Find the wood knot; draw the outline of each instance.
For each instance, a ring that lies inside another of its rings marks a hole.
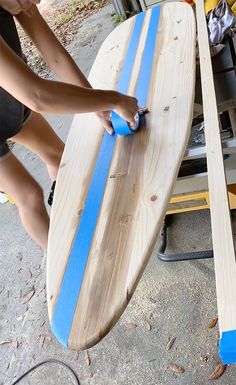
[[[151,195],[151,200],[152,202],[156,201],[158,197],[156,196],[158,195],[153,195],[152,197]]]
[[[166,106],[164,109],[165,112],[168,112],[170,108],[169,106]]]
[[[122,177],[128,174],[126,173],[128,172],[117,172],[115,173],[110,175],[111,180],[112,179]]]
[[[83,209],[82,208],[78,210],[78,216],[81,216],[82,215]]]
[[[132,220],[132,216],[130,215],[124,215],[126,216],[122,216],[120,220],[120,224],[122,225],[126,225],[130,224]]]

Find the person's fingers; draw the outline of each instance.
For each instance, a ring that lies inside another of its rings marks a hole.
[[[135,117],[131,117],[128,121],[128,123],[132,129],[135,125]]]
[[[138,112],[142,113],[143,114],[144,114],[149,112],[147,107],[138,107]]]
[[[39,4],[41,0],[16,0],[20,8],[20,11],[22,11],[30,17],[33,15],[32,5],[34,5]]]
[[[24,10],[28,8],[29,6],[30,5],[28,1],[22,0],[16,0],[18,4],[22,11],[23,10]]]
[[[111,135],[113,135],[114,131],[114,130],[110,121],[105,121],[103,126],[107,132]]]
[[[136,130],[138,128],[139,124],[139,114],[145,114],[149,112],[147,108],[148,107],[138,107],[138,112],[135,114],[134,119],[131,123],[129,122],[130,127],[134,130]]]

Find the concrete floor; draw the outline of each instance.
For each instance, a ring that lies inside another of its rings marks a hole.
[[[50,331],[47,315],[45,291],[45,261],[42,251],[29,238],[21,226],[15,205],[5,204],[0,207],[0,385],[11,385],[13,380],[34,364],[48,358],[59,359],[71,365],[78,374],[83,385],[207,385],[212,383],[209,377],[218,361],[217,352],[217,327],[208,330],[207,324],[217,316],[213,260],[166,264],[157,259],[155,250],[135,293],[128,307],[118,323],[104,340],[89,351],[90,365],[85,351],[77,354],[67,350],[58,344]],[[81,67],[87,74],[101,43],[114,26],[110,16],[113,7],[107,6],[98,14],[87,19],[80,28],[70,50]],[[211,248],[209,212],[203,212],[174,216],[170,231],[169,250],[182,251]],[[69,385],[75,383],[65,370],[55,365],[40,368],[21,384],[42,385]],[[50,184],[45,168],[37,157],[25,149],[16,147],[14,151],[26,167],[43,187],[47,197]],[[61,137],[65,140],[72,117],[49,117],[50,122]],[[217,382],[220,385],[236,385],[236,367],[231,365]],[[185,368],[184,374],[175,374],[169,367],[170,362],[180,365]],[[32,290],[36,291],[30,301],[24,304],[21,299]],[[168,340],[176,336],[176,340],[171,350],[165,350]],[[138,326],[134,329],[127,329],[127,323],[133,323]]]

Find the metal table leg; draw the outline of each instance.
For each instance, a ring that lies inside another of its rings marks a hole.
[[[202,259],[213,258],[213,250],[194,251],[190,252],[181,253],[173,254],[169,254],[165,253],[165,252],[167,245],[168,220],[165,219],[161,232],[160,237],[160,245],[157,254],[159,259],[164,262],[168,262],[187,261],[191,260]]]

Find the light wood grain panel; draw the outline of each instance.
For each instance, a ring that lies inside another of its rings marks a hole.
[[[145,128],[133,137],[122,137],[117,140],[102,207],[88,262],[72,327],[69,342],[70,348],[83,349],[99,341],[117,320],[126,306],[147,263],[156,241],[187,142],[192,118],[194,90],[195,58],[195,24],[191,7],[185,4],[168,4],[163,7],[153,68],[151,85],[148,98],[148,107],[151,111],[146,117]],[[130,93],[135,84],[136,74],[131,80]],[[102,84],[102,74],[97,74]]]
[[[209,48],[208,39],[203,0],[196,0],[197,14],[198,35],[200,59],[202,90],[207,154],[208,174],[208,179],[210,198],[210,206],[213,244],[218,308],[220,332],[236,329],[236,273],[235,254],[233,240],[230,214],[224,166],[219,128],[219,124],[216,101]]]
[[[93,169],[101,143],[103,132],[99,127],[97,119],[94,114],[81,114],[75,117],[68,136],[58,175],[50,221],[49,240],[47,254],[47,289],[49,316],[51,321],[53,311],[64,273],[77,228],[79,223]],[[95,88],[101,87],[104,89],[114,89],[121,69],[130,36],[133,28],[134,20],[130,20],[112,32],[103,44],[91,71],[89,79]],[[103,82],[101,82],[97,73],[103,74]],[[119,38],[117,42],[115,38],[118,34]],[[106,60],[103,59],[105,54]]]

